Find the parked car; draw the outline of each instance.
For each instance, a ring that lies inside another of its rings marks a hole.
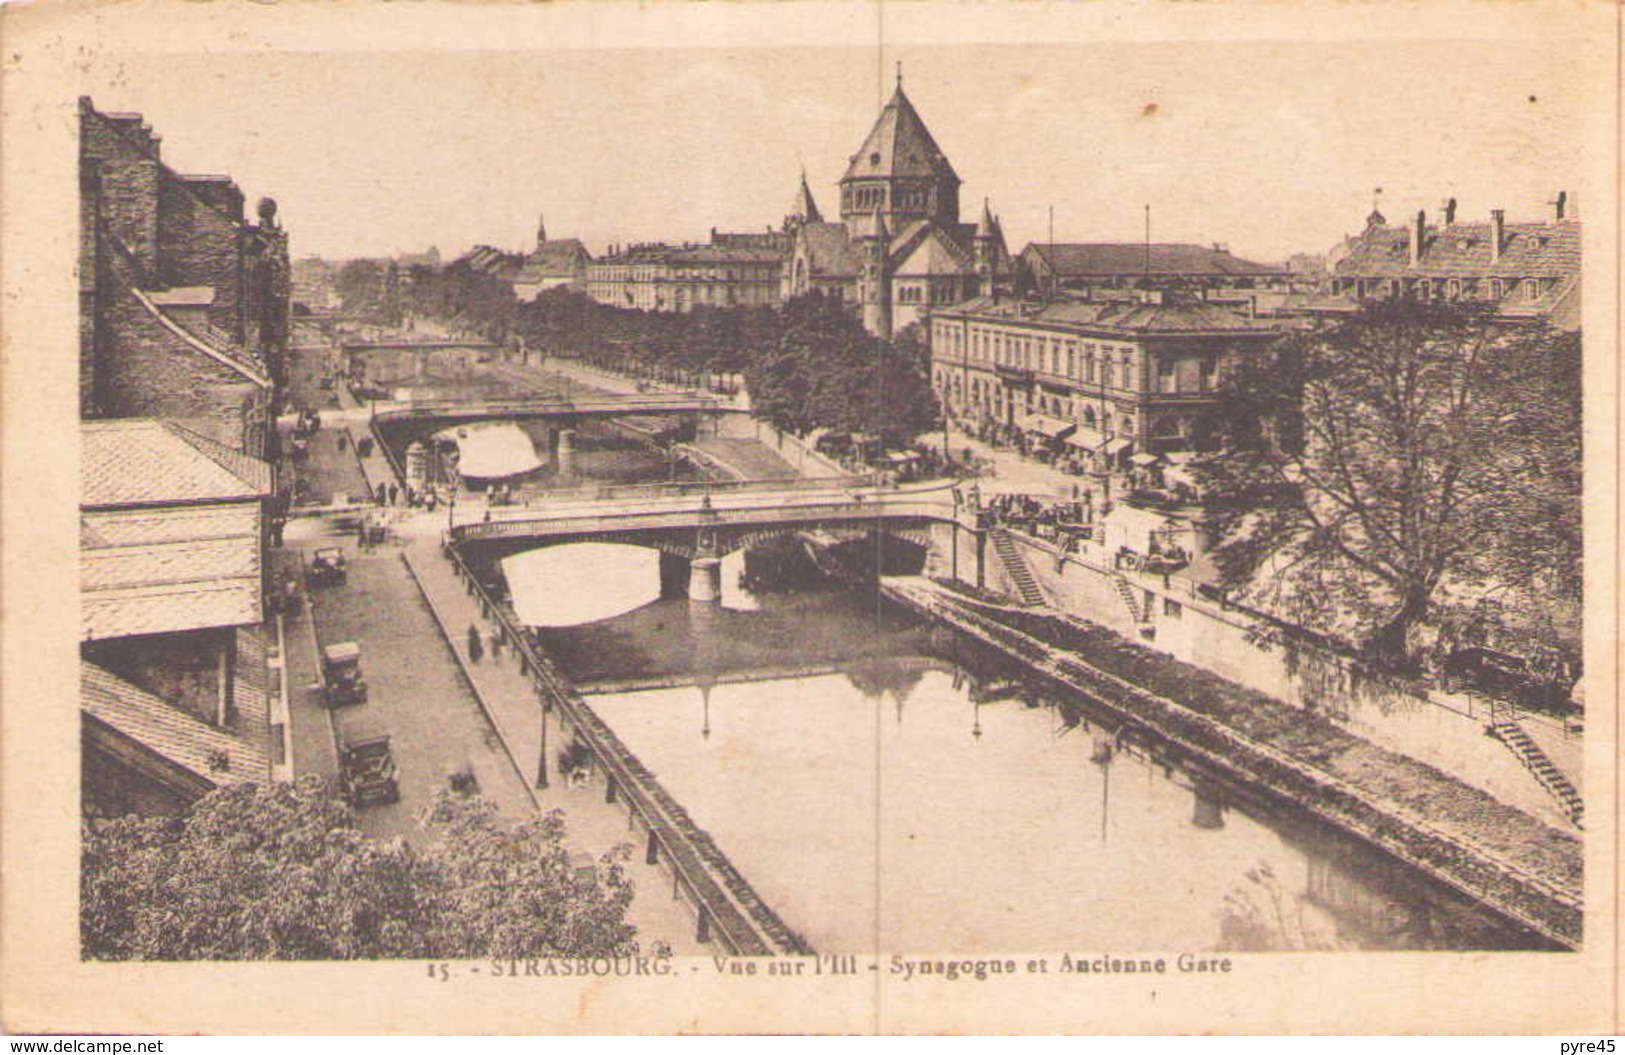
[[[336,547],[325,547],[316,550],[307,577],[310,585],[316,586],[342,585],[348,580],[343,549]]]
[[[363,719],[347,725],[342,737],[341,756],[341,779],[344,796],[358,810],[372,804],[398,802],[400,797],[396,766],[392,753],[390,736],[376,722]]]
[[[324,696],[327,707],[332,708],[365,702],[368,697],[368,687],[360,666],[360,646],[354,642],[343,642],[328,646],[322,653],[322,668]]]

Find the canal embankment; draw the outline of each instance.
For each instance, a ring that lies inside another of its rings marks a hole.
[[[1574,835],[1558,830],[1433,767],[1348,733],[1323,717],[1290,706],[1078,618],[996,604],[944,583],[916,577],[883,578],[882,592],[909,609],[942,622],[1011,657],[1065,689],[1088,698],[1122,721],[1121,733],[1151,736],[1243,787],[1256,788],[1385,853],[1562,947],[1578,948],[1582,937],[1582,844]]]
[[[526,759],[535,758],[540,786],[571,775],[547,771],[555,764],[548,754],[567,745],[545,739],[550,715],[568,741],[586,748],[599,771],[605,802],[619,804],[627,813],[629,828],[637,827],[646,840],[644,863],[665,865],[671,877],[674,897],[681,896],[695,916],[697,942],[715,942],[728,951],[739,955],[810,954],[812,948],[775,913],[716,844],[594,710],[572,682],[535,643],[507,601],[488,588],[452,548],[445,549],[447,563],[411,559],[420,581],[441,580],[441,592],[454,572],[467,598],[478,603],[480,620],[494,627],[522,677],[529,682],[531,697],[497,730],[516,765],[523,767]]]

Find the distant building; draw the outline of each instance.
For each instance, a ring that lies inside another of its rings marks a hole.
[[[580,291],[585,289],[588,267],[593,257],[578,238],[548,239],[544,222],[539,218],[536,245],[530,254],[523,259],[510,281],[516,296],[520,301],[530,301],[547,289],[561,288]]]
[[[263,647],[258,634],[265,596],[265,505],[271,494],[271,466],[175,422],[133,419],[85,422],[81,427],[80,547],[83,771],[85,809],[104,815],[137,812],[175,812],[214,787],[233,782],[267,782],[270,777],[270,727]]]
[[[1013,436],[1082,458],[1097,472],[1119,469],[1138,456],[1145,460],[1198,446],[1197,419],[1215,402],[1222,379],[1240,358],[1259,352],[1278,331],[1189,294],[1145,290],[1129,299],[1030,301],[984,297],[936,310],[930,324],[933,384],[951,415],[971,430]]]
[[[1418,211],[1406,224],[1390,226],[1380,210],[1373,209],[1361,234],[1343,242],[1332,252],[1327,295],[1311,309],[1325,313],[1350,312],[1362,301],[1408,297],[1420,301],[1467,301],[1493,305],[1498,316],[1511,320],[1543,318],[1562,329],[1580,329],[1581,224],[1568,194],[1558,193],[1550,221],[1506,223],[1504,210],[1491,210],[1489,222],[1459,223],[1454,198],[1445,204],[1439,223],[1429,224],[1424,211]]]
[[[722,235],[720,242],[704,245],[641,244],[613,251],[588,265],[587,290],[590,297],[601,303],[631,309],[685,313],[699,307],[733,307],[770,305],[779,302],[783,251],[771,244],[741,241],[759,236]]]
[[[227,176],[180,176],[162,162],[159,138],[138,114],[103,113],[84,97],[80,101],[80,409],[85,418],[160,417],[172,419],[233,448],[260,456],[268,451],[274,429],[274,409],[284,381],[291,289],[287,239],[272,199],[260,200],[257,224],[245,219],[243,193]]]
[[[979,224],[960,223],[959,178],[905,93],[899,76],[896,88],[840,180],[840,222],[824,222],[804,178],[784,227],[792,242],[784,265],[783,294],[786,298],[815,292],[855,304],[868,331],[885,337],[909,324],[926,320],[935,309],[987,292],[1008,275],[1010,264],[1001,226],[985,202]]]

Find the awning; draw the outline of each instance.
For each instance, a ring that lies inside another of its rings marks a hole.
[[[1074,423],[1037,413],[1026,415],[1019,426],[1027,431],[1036,432],[1053,439],[1060,439],[1070,434],[1077,427]]]
[[[1075,430],[1066,440],[1069,445],[1086,450],[1094,450],[1106,442],[1106,438],[1103,433],[1093,427],[1080,425]]]
[[[1143,467],[1153,465],[1158,463],[1159,459],[1157,455],[1145,452],[1140,452],[1131,456],[1129,460],[1133,464]]]
[[[1102,449],[1105,454],[1109,457],[1115,457],[1124,450],[1132,446],[1132,441],[1127,439],[1119,438],[1114,438],[1106,441]]]

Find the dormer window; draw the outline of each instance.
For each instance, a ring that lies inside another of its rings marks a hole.
[[[880,163],[881,157],[877,151],[870,154],[870,164],[877,167]]]

